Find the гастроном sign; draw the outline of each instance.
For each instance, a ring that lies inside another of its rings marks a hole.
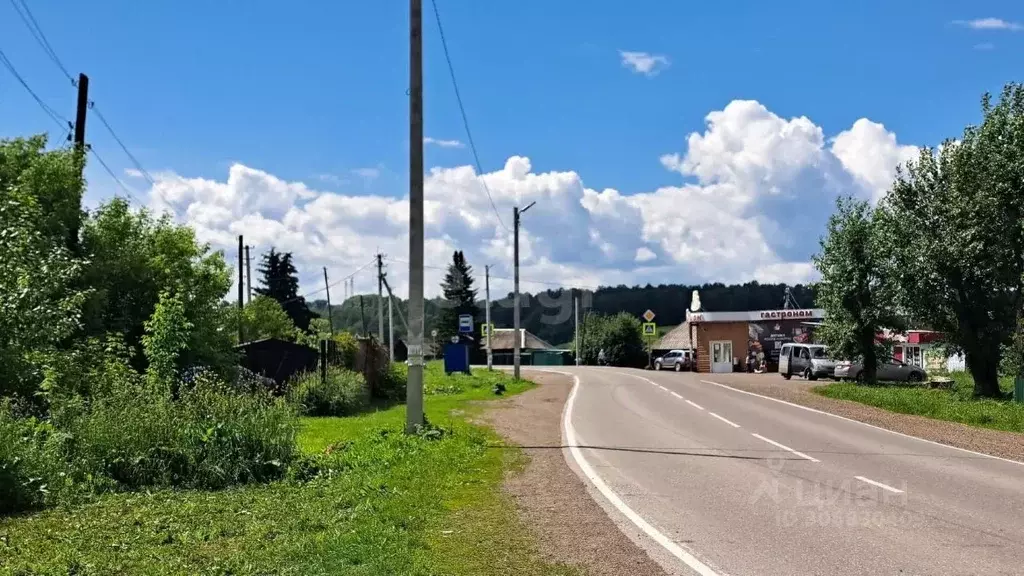
[[[810,318],[814,316],[814,310],[779,310],[777,311],[762,311],[760,314],[760,318],[765,320],[774,319],[791,319]]]

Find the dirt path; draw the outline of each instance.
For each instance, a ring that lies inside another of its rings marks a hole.
[[[740,389],[828,412],[905,434],[965,449],[1024,462],[1024,434],[981,428],[953,422],[931,419],[926,417],[897,413],[851,401],[825,397],[811,392],[812,387],[829,383],[827,381],[809,382],[796,379],[786,381],[777,374],[701,374],[703,378]]]
[[[562,450],[561,422],[563,406],[572,386],[571,378],[555,374],[539,374],[535,372],[527,376],[539,384],[537,388],[497,403],[485,415],[485,419],[510,443],[522,446],[530,460],[523,471],[511,475],[506,479],[505,488],[514,498],[525,522],[535,532],[542,552],[548,559],[579,567],[587,574],[600,576],[637,575],[662,575],[666,572],[625,535],[590,496],[585,485],[567,463]]]

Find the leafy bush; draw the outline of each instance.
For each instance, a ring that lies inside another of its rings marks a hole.
[[[47,476],[50,476],[44,452],[44,443],[45,433],[40,424],[34,419],[19,419],[12,414],[9,406],[0,406],[0,514],[41,507],[45,504],[48,490]]]
[[[406,397],[407,367],[404,363],[390,363],[385,367],[383,375],[379,378],[377,386],[374,391],[375,395],[379,398],[387,400],[404,400]]]
[[[369,403],[369,391],[364,377],[359,373],[341,368],[328,367],[326,381],[321,381],[320,372],[310,372],[300,377],[289,393],[290,400],[304,416],[344,416],[354,414],[364,409]]]
[[[113,480],[119,488],[128,489],[150,486],[166,486],[216,489],[230,485],[278,478],[294,456],[297,425],[293,409],[265,394],[239,394],[214,378],[205,374],[198,376],[192,386],[180,389],[178,400],[172,399],[167,391],[148,386],[140,376],[129,378],[104,396],[87,401],[77,398],[64,401],[54,415],[55,428],[71,435],[68,455],[76,467]]]
[[[359,343],[354,335],[348,332],[338,332],[331,338],[336,342],[338,351],[342,358],[343,366],[349,370],[354,370],[359,347]]]

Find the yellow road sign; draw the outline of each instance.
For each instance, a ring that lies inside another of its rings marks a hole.
[[[486,324],[481,324],[481,335],[482,337],[486,337],[488,333],[488,325]],[[490,330],[493,330],[494,328],[493,324],[490,325]]]
[[[649,337],[656,336],[657,332],[656,324],[652,322],[647,322],[642,325],[643,329],[643,336]]]
[[[655,317],[655,313],[652,310],[648,309],[643,315],[644,320],[648,323],[654,322],[653,321]]]

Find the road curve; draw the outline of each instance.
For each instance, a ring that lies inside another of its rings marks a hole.
[[[595,495],[618,521],[672,573],[711,575],[988,575],[1024,573],[1024,465],[935,444],[715,384],[712,374],[660,373],[610,368],[565,368],[580,381],[566,407],[563,433],[570,463],[596,487]]]

